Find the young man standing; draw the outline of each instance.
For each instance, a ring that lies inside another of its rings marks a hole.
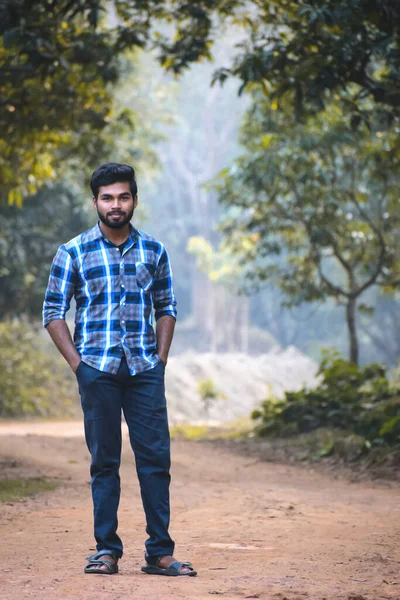
[[[92,174],[91,185],[94,206],[100,220],[95,226],[60,247],[53,261],[44,303],[43,316],[44,324],[57,347],[77,376],[84,416],[85,436],[91,456],[91,483],[94,508],[94,531],[98,551],[88,559],[84,573],[111,574],[118,572],[118,560],[122,557],[123,547],[117,532],[117,512],[120,498],[121,410],[125,417],[135,458],[149,537],[146,542],[145,565],[141,568],[145,573],[178,576],[197,575],[189,563],[178,562],[173,558],[174,544],[168,532],[170,517],[169,489],[170,479],[170,445],[164,384],[164,374],[176,320],[176,300],[173,292],[171,268],[167,252],[162,244],[147,234],[134,228],[130,222],[138,202],[134,169],[127,165],[109,163],[103,165]],[[73,341],[64,318],[73,295],[76,301],[75,331]],[[153,307],[157,324],[155,335],[152,323]]]

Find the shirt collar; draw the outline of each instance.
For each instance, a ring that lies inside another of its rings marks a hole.
[[[98,221],[93,228],[89,230],[86,237],[86,241],[92,241],[97,240],[102,238],[106,240],[107,239],[102,232],[99,225]],[[133,227],[131,223],[129,223],[130,238],[132,242],[135,242],[140,235],[139,231]]]

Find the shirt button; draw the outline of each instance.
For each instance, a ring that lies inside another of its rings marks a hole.
[[[123,325],[125,322],[123,319],[122,321],[121,321]]]
[[[125,288],[124,284],[121,284],[121,287],[124,288]]]

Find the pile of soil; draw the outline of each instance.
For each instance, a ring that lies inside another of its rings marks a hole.
[[[285,350],[278,348],[268,353],[255,356],[238,353],[203,353],[187,352],[169,359],[166,371],[166,386],[169,410],[170,424],[208,422],[223,423],[240,417],[249,415],[253,409],[259,406],[262,401],[271,396],[282,397],[286,390],[295,391],[306,385],[312,386],[316,384],[317,364],[295,347],[290,347]],[[208,411],[199,389],[199,383],[210,380],[213,390],[218,396],[210,402]]]

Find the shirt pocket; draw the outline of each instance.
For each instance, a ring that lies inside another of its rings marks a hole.
[[[136,262],[136,279],[138,287],[139,287],[145,291],[149,291],[151,288],[153,283],[155,270],[156,268],[154,264],[148,263]]]

